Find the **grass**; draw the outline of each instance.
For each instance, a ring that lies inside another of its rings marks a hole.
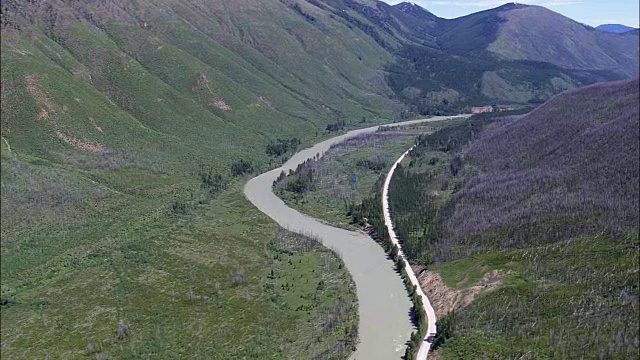
[[[297,358],[307,357],[312,358],[343,358],[355,349],[357,341],[357,330],[358,322],[356,289],[340,258],[333,252],[323,247],[313,239],[305,239],[301,235],[281,234],[271,245],[271,253],[273,254],[272,269],[265,287],[275,305],[299,323],[294,336],[290,335],[280,345],[287,356]],[[309,248],[301,251],[299,245],[311,240]]]
[[[487,273],[493,270],[513,271],[520,268],[519,264],[514,262],[512,254],[506,253],[487,253],[485,254],[479,254],[466,258],[456,260],[430,267],[430,271],[434,271],[441,275],[446,285],[452,288],[463,289],[467,288],[476,283]]]
[[[632,357],[637,353],[637,334],[638,322],[633,309],[637,304],[637,277],[627,270],[638,268],[638,258],[635,250],[618,243],[615,239],[586,237],[573,240],[564,244],[551,245],[531,250],[520,250],[497,254],[484,254],[490,257],[497,257],[519,264],[499,289],[480,296],[468,307],[456,313],[454,335],[437,351],[445,358],[521,357],[528,354],[537,358],[604,358],[620,359]],[[467,262],[471,264],[469,271],[476,265],[475,259],[459,260],[455,264]]]
[[[2,153],[3,176],[2,297],[2,353],[9,358],[55,357],[68,358],[97,357],[132,358],[158,356],[165,358],[248,358],[253,357],[284,358],[288,352],[298,353],[311,349],[315,352],[334,351],[337,356],[346,356],[352,349],[340,342],[357,322],[353,285],[348,274],[334,255],[322,247],[290,256],[298,263],[291,268],[286,261],[273,261],[275,255],[285,260],[289,255],[281,254],[269,244],[278,230],[274,224],[250,204],[241,193],[243,181],[239,178],[215,198],[210,196],[195,177],[160,174],[137,168],[114,170],[81,170],[10,152],[5,148]],[[319,339],[309,337],[310,320],[323,325],[323,313],[343,304],[352,304],[342,309],[344,326]],[[303,284],[324,281],[327,285],[322,295],[303,300],[308,309],[304,314],[295,310],[309,290],[304,285],[294,289],[269,288],[271,268],[289,283]],[[179,199],[187,205],[185,214],[172,212],[171,204]],[[121,340],[115,336],[118,328],[127,329]],[[40,200],[42,207],[23,206]],[[33,219],[30,223],[8,220]],[[287,307],[273,298],[283,298]]]
[[[264,148],[271,140],[299,137],[305,145],[331,135],[323,129],[338,118],[348,119],[346,129],[390,121],[402,106],[388,99],[389,90],[377,73],[392,56],[363,34],[356,40],[347,25],[326,16],[325,25],[310,24],[279,1],[249,1],[219,9],[215,3],[203,10],[196,5],[168,0],[158,4],[137,3],[123,8],[97,8],[90,4],[64,4],[36,9],[39,5],[21,8],[35,19],[51,18],[36,25],[12,5],[3,8],[1,125],[2,129],[2,213],[1,244],[2,354],[8,358],[227,358],[285,358],[290,354],[313,354],[319,358],[344,358],[352,351],[357,319],[352,281],[336,257],[320,247],[306,253],[284,254],[270,245],[278,230],[273,223],[250,205],[241,193],[243,178],[231,176],[230,165],[244,159],[258,172],[272,166]],[[230,187],[214,195],[202,188],[198,174],[202,166],[223,177]],[[296,33],[271,26],[275,19],[296,29]],[[143,17],[149,27],[129,20]],[[217,102],[224,102],[231,110],[221,109]],[[281,287],[280,280],[296,286]]]

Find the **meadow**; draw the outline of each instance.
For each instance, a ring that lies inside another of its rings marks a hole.
[[[81,170],[10,152],[5,146],[2,153],[3,226],[2,247],[2,355],[8,358],[143,358],[159,356],[165,358],[222,358],[237,357],[286,358],[291,354],[313,354],[314,358],[346,358],[357,342],[357,305],[354,284],[339,258],[313,240],[291,234],[280,229],[248,202],[242,193],[245,176],[228,177],[223,188],[213,189],[197,176],[178,176],[135,167]],[[304,248],[292,248],[291,242],[309,244]]]

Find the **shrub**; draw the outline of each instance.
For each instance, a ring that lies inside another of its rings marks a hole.
[[[250,162],[243,159],[240,159],[240,160],[236,162],[231,165],[231,170],[232,174],[236,176],[240,176],[253,171],[253,168]]]
[[[129,332],[129,325],[125,322],[126,321],[120,320],[117,326],[116,333],[116,338],[119,340],[123,340],[128,336]]]

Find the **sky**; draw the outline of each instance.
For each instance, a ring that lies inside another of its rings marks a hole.
[[[637,28],[639,27],[640,8],[638,0],[530,0],[517,2],[526,4],[543,6],[577,21],[594,27],[601,24],[621,24]],[[395,4],[405,1],[416,3],[436,15],[443,18],[453,18],[488,9],[497,7],[510,1],[507,0],[390,0],[381,0],[390,4]]]

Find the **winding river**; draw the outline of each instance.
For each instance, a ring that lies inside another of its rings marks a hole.
[[[332,145],[357,135],[376,131],[378,126],[351,131],[347,133],[321,142],[294,155],[282,166],[262,174],[248,181],[244,189],[245,196],[261,211],[273,219],[281,226],[293,232],[318,236],[325,246],[335,249],[341,256],[356,285],[359,305],[359,344],[350,359],[398,359],[402,357],[413,328],[409,317],[411,303],[400,276],[395,272],[393,262],[389,260],[381,247],[369,236],[361,232],[351,231],[330,226],[289,207],[272,192],[272,184],[283,170],[287,172],[317,154],[323,155]],[[408,125],[413,123],[439,121],[453,117],[433,117],[433,118],[390,124],[384,126]]]

